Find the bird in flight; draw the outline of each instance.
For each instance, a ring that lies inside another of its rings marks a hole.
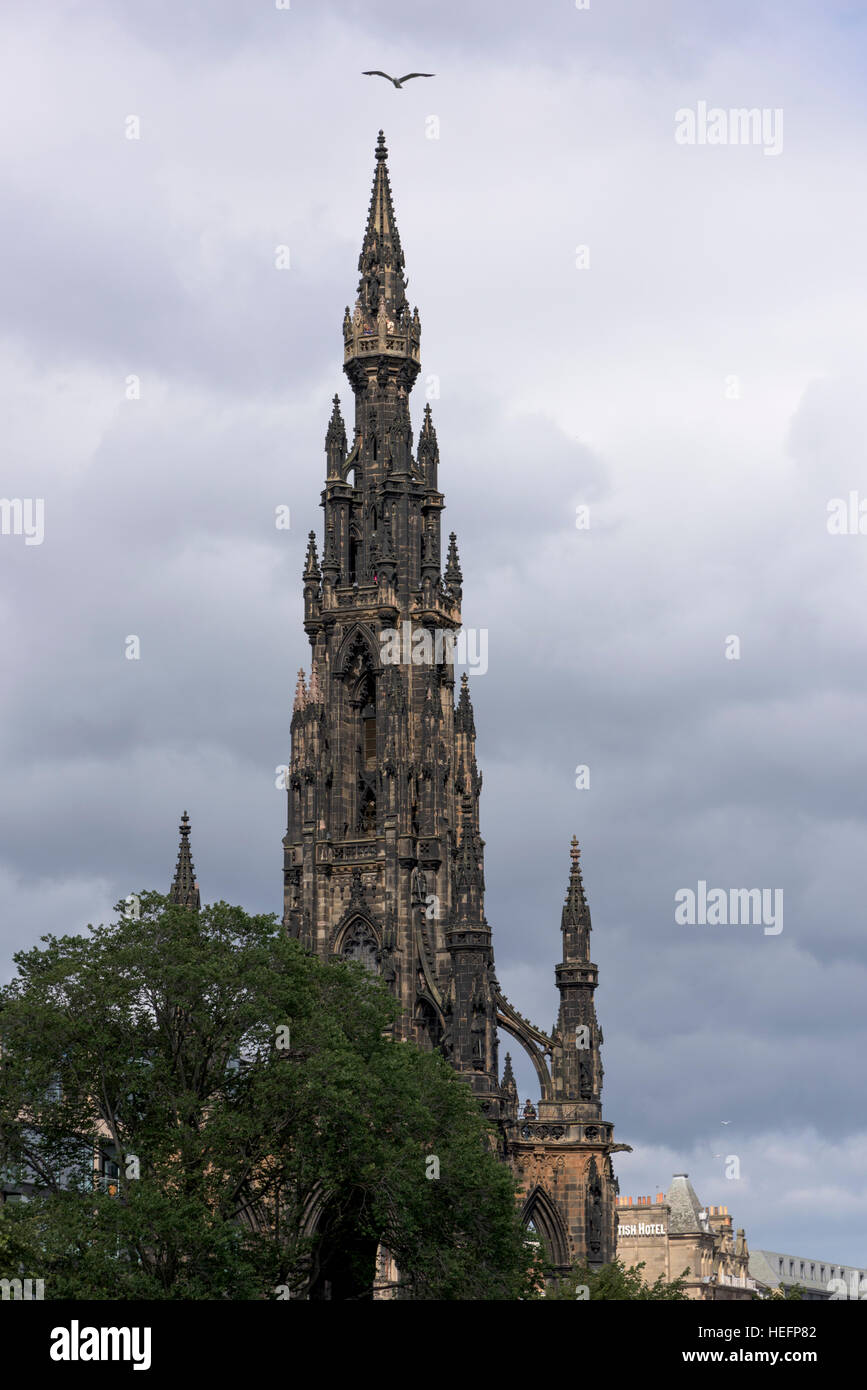
[[[395,88],[400,89],[405,82],[413,78],[420,77],[430,77],[436,75],[429,73],[411,73],[399,78],[395,78],[380,70],[365,71],[362,75],[378,75],[393,83]]]

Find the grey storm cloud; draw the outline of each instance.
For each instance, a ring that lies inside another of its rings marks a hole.
[[[6,7],[0,27],[7,72],[0,101],[16,133],[0,155],[4,192],[0,263],[3,495],[45,498],[45,543],[0,535],[3,964],[46,931],[78,931],[132,890],[169,885],[184,806],[203,895],[279,912],[285,803],[274,776],[287,757],[294,673],[308,661],[299,584],[307,530],[317,528],[330,396],[352,401],[340,368],[342,307],[353,299],[377,130],[384,127],[411,296],[421,312],[423,368],[411,407],[416,431],[429,395],[439,438],[447,528],[459,534],[467,625],[488,631],[489,670],[471,678],[482,772],[487,898],[501,983],[521,1012],[550,1027],[571,834],[581,837],[605,1040],[605,1112],[635,1153],[617,1156],[622,1191],[649,1194],[686,1165],[703,1202],[727,1204],[753,1245],[864,1263],[865,949],[862,873],[865,837],[865,536],[828,534],[828,500],[867,490],[863,356],[863,186],[851,173],[866,131],[847,6],[656,4],[596,6],[334,4],[281,10],[222,3]],[[676,146],[673,112],[698,101],[785,108],[784,153]],[[674,894],[697,884],[784,889],[786,927],[678,925]],[[396,92],[359,76],[364,67],[421,66],[439,74],[425,92]],[[741,1155],[741,1181],[725,1179],[721,1150]],[[523,1094],[536,1088],[508,1040]],[[140,637],[141,660],[124,659],[127,636]],[[141,118],[140,141],[123,136],[129,114]],[[291,507],[291,529],[274,527],[279,505]],[[575,788],[577,766],[590,767],[590,789]],[[740,660],[725,659],[728,637],[740,638]]]

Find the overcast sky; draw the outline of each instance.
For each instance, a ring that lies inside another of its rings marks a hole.
[[[653,1194],[686,1169],[702,1201],[727,1205],[753,1245],[867,1267],[867,1052],[865,535],[828,533],[828,501],[865,498],[865,29],[862,4],[615,0],[407,4],[154,0],[39,6],[7,0],[0,21],[3,215],[0,224],[1,495],[44,499],[44,542],[0,535],[2,971],[45,931],[81,931],[131,890],[169,886],[184,807],[203,896],[280,912],[285,804],[274,770],[287,760],[294,675],[310,654],[300,621],[304,536],[319,524],[325,430],[335,389],[350,419],[351,394],[341,370],[343,307],[353,299],[378,128],[383,127],[411,297],[421,313],[423,370],[411,402],[417,430],[430,377],[449,527],[459,533],[467,625],[488,630],[488,672],[473,676],[488,893],[499,977],[515,1006],[548,1030],[557,1012],[553,975],[572,833],[580,835],[605,1040],[604,1113],[635,1152],[615,1160],[623,1194]],[[676,923],[675,893],[698,886],[783,890],[784,928]],[[678,144],[674,113],[700,105],[776,111],[775,144]],[[435,72],[398,91],[362,69]],[[509,1041],[523,1096],[536,1088]],[[291,530],[274,528],[278,505],[291,506]],[[590,767],[590,788],[575,788],[577,765]],[[275,247],[289,246],[289,269],[275,268]]]

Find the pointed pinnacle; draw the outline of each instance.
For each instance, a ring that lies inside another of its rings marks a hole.
[[[299,710],[304,708],[307,703],[307,696],[306,679],[304,669],[300,668],[298,672],[293,710]]]
[[[404,259],[395,217],[386,161],[387,155],[384,134],[380,132],[376,150],[376,162],[367,221],[358,266],[361,277],[358,288],[358,304],[363,314],[376,316],[383,298],[391,311],[397,314],[407,309],[404,281]]]
[[[455,583],[460,584],[463,578],[458,555],[456,532],[450,532],[449,543],[445,573],[445,577],[450,586]]]
[[[579,842],[577,836],[573,835],[571,842],[570,851],[571,866],[570,867],[570,880],[575,879],[583,886],[580,858],[581,851]]]
[[[570,849],[570,873],[563,913],[563,929],[586,924],[588,930],[591,929],[590,914],[586,899],[580,862],[580,847],[577,837],[573,836]]]
[[[418,450],[418,458],[420,463],[430,459],[438,459],[437,435],[433,423],[431,409],[429,403],[425,405],[423,423],[419,433]]]
[[[305,569],[303,575],[303,579],[313,579],[317,580],[321,577],[319,568],[315,532],[311,530],[308,537],[308,544],[305,563]]]
[[[463,732],[474,738],[476,734],[473,709],[469,691],[468,676],[466,672],[461,675],[461,685],[455,717],[455,732]]]
[[[332,404],[332,410],[326,435],[326,449],[329,450],[339,446],[345,454],[346,447],[346,433],[341,411],[339,396],[335,393]]]
[[[188,813],[184,810],[179,828],[180,840],[175,875],[170,889],[169,896],[171,902],[198,910],[200,906],[200,896],[192,859],[189,839],[191,826]]]

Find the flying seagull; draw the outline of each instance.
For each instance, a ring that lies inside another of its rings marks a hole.
[[[393,83],[395,88],[400,89],[405,82],[413,78],[420,77],[430,77],[436,74],[426,73],[411,73],[399,78],[395,78],[380,70],[373,70],[371,71],[366,71],[361,75],[378,75]]]

